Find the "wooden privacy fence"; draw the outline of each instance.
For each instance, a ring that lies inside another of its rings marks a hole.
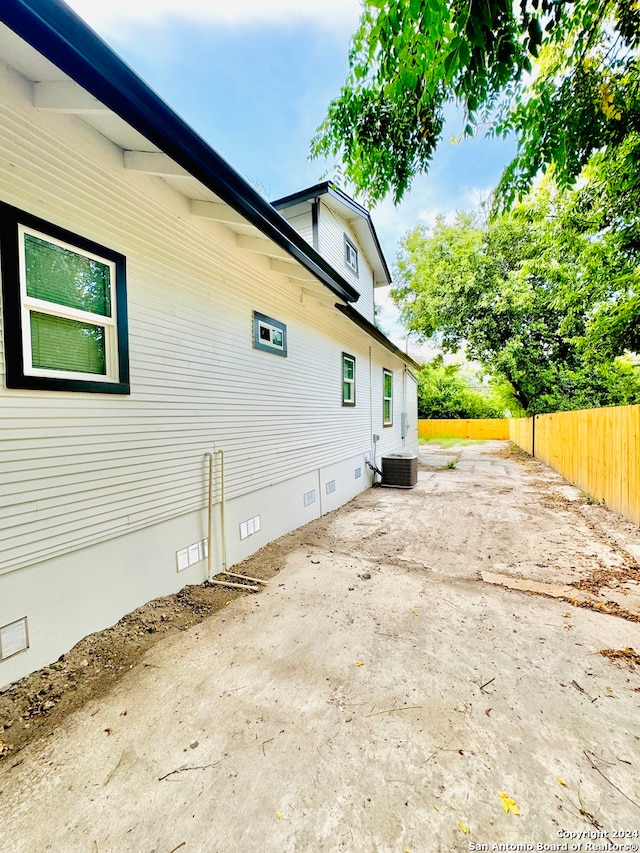
[[[510,439],[509,424],[508,419],[418,419],[418,438],[453,437],[467,439]]]
[[[433,420],[420,419],[418,429],[420,438],[452,437],[470,439],[510,439],[528,453],[551,467],[572,483],[613,510],[625,516],[636,524],[640,524],[640,405],[554,413],[519,419]]]
[[[636,524],[640,524],[640,405],[554,413],[538,416],[534,418],[510,420],[510,439],[597,500],[603,502],[611,509],[622,514]]]

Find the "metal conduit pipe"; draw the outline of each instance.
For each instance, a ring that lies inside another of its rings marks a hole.
[[[208,508],[207,531],[207,580],[210,581],[213,575],[213,519],[214,455],[220,455],[221,501],[221,534],[222,556],[222,570],[225,571],[227,567],[225,499],[224,451],[220,449],[204,454],[208,462]]]
[[[213,561],[213,467],[213,452],[206,452],[205,457],[208,461],[208,508],[207,531],[207,581],[211,580]]]
[[[222,551],[222,570],[226,572],[227,566],[227,554],[226,531],[226,518],[225,479],[224,450],[219,449],[215,452],[220,455],[220,472],[221,494],[221,529]]]

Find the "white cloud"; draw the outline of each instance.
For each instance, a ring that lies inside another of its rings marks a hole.
[[[231,27],[269,24],[282,26],[305,23],[329,30],[355,30],[361,9],[360,0],[320,0],[316,2],[295,0],[108,0],[68,0],[69,4],[86,22],[102,33],[123,35],[127,27],[133,25],[148,25],[161,26],[176,20]]]

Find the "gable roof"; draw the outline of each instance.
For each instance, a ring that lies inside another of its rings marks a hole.
[[[305,201],[311,201],[322,196],[325,203],[342,217],[347,220],[353,229],[360,244],[364,248],[368,261],[373,265],[374,281],[374,287],[385,286],[391,283],[391,276],[370,215],[369,211],[328,180],[274,201],[271,203],[277,210],[282,210]]]
[[[49,83],[49,95],[56,83],[68,107],[65,111],[76,113],[121,148],[126,153],[165,154],[175,167],[163,167],[166,173],[156,172],[169,180],[181,177],[177,169],[196,179],[201,187],[193,187],[194,201],[222,202],[241,216],[226,221],[248,237],[251,233],[241,229],[242,219],[271,240],[345,302],[355,302],[359,296],[357,290],[317,253],[273,207],[124,63],[99,36],[61,0],[1,0],[0,16],[0,43],[14,67],[40,88],[46,101],[47,91],[41,88]],[[82,95],[88,93],[96,102],[82,106]],[[25,44],[21,44],[10,31],[16,34]],[[77,84],[77,92],[69,87]]]
[[[344,303],[357,302],[360,293],[298,233],[296,229],[148,86],[63,0],[0,0],[0,57],[33,84],[34,105],[40,109],[76,115],[122,150],[124,166],[157,175],[190,199],[192,213],[224,223],[238,235],[239,245],[270,257],[273,267],[299,281],[318,280]],[[368,211],[326,181],[298,194],[298,201],[322,194],[344,214],[348,212],[359,229],[358,237],[366,251],[381,261],[376,273],[376,285],[390,282],[390,276]],[[353,312],[342,312],[407,364],[419,367],[380,332]]]

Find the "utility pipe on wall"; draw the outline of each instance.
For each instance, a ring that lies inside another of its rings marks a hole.
[[[226,519],[225,480],[224,452],[221,448],[216,451],[220,456],[220,472],[221,494],[221,532],[222,554],[222,569],[224,572],[227,568],[227,554],[226,531]]]
[[[208,451],[205,455],[208,461],[208,513],[207,536],[207,580],[211,580],[213,568],[213,453]]]
[[[213,479],[214,455],[219,454],[220,458],[221,496],[221,534],[222,556],[222,571],[226,570],[227,564],[226,531],[225,506],[225,483],[224,460],[224,451],[221,449],[211,452],[207,452],[204,457],[208,459],[208,522],[207,545],[207,580],[211,580],[213,572]]]

